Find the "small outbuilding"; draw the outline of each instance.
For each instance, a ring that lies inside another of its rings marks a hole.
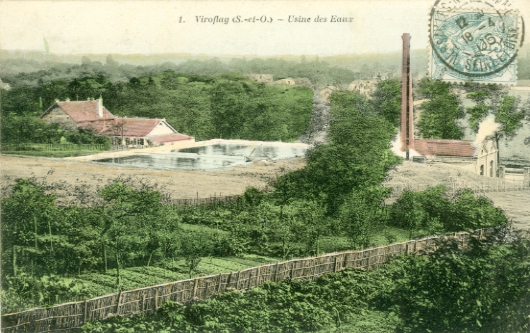
[[[480,143],[475,143],[470,141],[450,140],[422,139],[414,139],[414,149],[420,154],[428,159],[436,160],[440,160],[445,162],[456,163],[473,164],[476,174],[487,177],[498,177],[498,165],[499,151],[494,140],[490,139],[486,139]]]

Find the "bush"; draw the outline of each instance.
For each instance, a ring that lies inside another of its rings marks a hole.
[[[476,198],[471,190],[464,190],[459,192],[452,203],[445,195],[445,185],[439,185],[420,192],[404,191],[402,195],[390,208],[390,224],[410,231],[410,238],[412,238],[414,232],[421,230],[434,234],[444,231],[455,232],[455,231],[472,230],[489,227],[503,225],[507,223],[507,219],[500,209],[494,207],[491,201],[485,197]]]

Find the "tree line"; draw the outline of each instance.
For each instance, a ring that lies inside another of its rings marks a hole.
[[[463,120],[467,119],[470,128],[477,134],[480,124],[487,118],[492,118],[500,127],[495,133],[491,133],[498,147],[502,139],[511,140],[523,126],[526,121],[530,120],[530,99],[524,101],[520,98],[508,95],[508,89],[499,85],[491,84],[487,85],[468,82],[462,85],[457,85],[435,80],[423,79],[419,82],[416,92],[416,99],[427,99],[420,107],[421,112],[417,126],[421,137],[433,139],[448,139],[459,140],[463,138],[465,129]],[[462,92],[465,98],[470,99],[474,105],[469,107],[463,107],[462,98],[457,92]],[[530,138],[525,140],[529,142]]]
[[[309,88],[280,85],[271,86],[249,80],[237,74],[224,74],[216,76],[191,76],[170,71],[165,71],[155,75],[131,78],[127,83],[113,83],[104,76],[77,78],[70,81],[56,80],[39,84],[35,87],[23,86],[2,92],[4,142],[18,141],[25,142],[36,140],[55,141],[54,126],[47,126],[35,118],[53,103],[56,99],[77,101],[102,96],[105,107],[118,116],[160,118],[165,118],[177,131],[194,136],[198,140],[214,138],[293,141],[309,126],[312,109],[313,92]]]

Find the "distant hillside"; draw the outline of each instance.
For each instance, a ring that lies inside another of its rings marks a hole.
[[[29,73],[41,70],[49,70],[55,67],[64,67],[64,65],[80,65],[84,63],[91,62],[106,64],[109,58],[114,62],[124,65],[141,66],[147,67],[160,65],[164,63],[168,66],[181,64],[187,62],[194,62],[221,63],[228,66],[225,70],[240,70],[244,75],[254,71],[259,73],[268,74],[271,69],[270,62],[273,60],[291,63],[308,64],[326,63],[333,67],[348,69],[356,73],[358,78],[364,79],[369,78],[381,72],[398,75],[401,59],[401,53],[373,54],[327,56],[329,57],[281,55],[270,57],[231,55],[215,57],[206,55],[178,54],[162,54],[146,55],[130,54],[126,55],[118,54],[82,54],[66,55],[48,54],[44,52],[28,51],[18,51],[0,50],[1,73],[2,77],[14,75],[20,73]],[[427,50],[414,50],[411,55],[415,74],[424,74],[427,69]],[[243,68],[229,65],[244,62],[252,62],[254,66]],[[277,74],[278,78],[290,76],[286,74]],[[264,65],[260,69],[258,64]],[[196,74],[207,74],[203,72]]]
[[[14,76],[19,73],[29,73],[56,68],[66,68],[72,65],[80,65],[90,63],[104,65],[119,65],[126,67],[128,71],[137,72],[134,76],[155,74],[158,70],[177,70],[184,69],[185,74],[208,75],[235,71],[245,74],[255,73],[264,74],[274,74],[276,79],[288,77],[307,77],[292,69],[294,64],[299,64],[306,68],[317,67],[321,64],[340,69],[346,69],[352,72],[357,80],[370,78],[379,73],[383,73],[388,76],[394,75],[399,76],[401,63],[401,53],[361,54],[340,55],[321,57],[313,55],[298,56],[290,55],[267,56],[249,55],[231,55],[211,56],[203,54],[173,53],[148,55],[134,54],[84,54],[60,55],[34,51],[0,50],[0,77]],[[428,68],[428,53],[426,49],[411,50],[411,62],[414,77],[426,75]],[[520,80],[530,80],[530,45],[525,45],[519,50],[518,65],[518,76]],[[335,80],[327,81],[321,79],[321,85],[345,83]],[[132,70],[132,66],[141,68]],[[124,76],[121,80],[128,80]]]

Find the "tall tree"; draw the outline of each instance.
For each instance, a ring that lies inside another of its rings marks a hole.
[[[457,97],[451,93],[449,89],[450,85],[447,83],[439,81],[433,81],[425,79],[421,81],[418,89],[421,94],[430,99],[422,105],[422,110],[418,124],[419,135],[424,138],[437,139],[453,139],[460,140],[463,136],[463,129],[457,124],[457,120],[463,118],[465,114]]]
[[[376,112],[390,123],[397,127],[399,126],[399,121],[401,106],[401,86],[399,81],[395,79],[380,81],[373,96],[373,102]]]
[[[34,273],[38,271],[37,266],[43,253],[50,250],[53,245],[49,244],[43,244],[43,236],[52,235],[52,216],[55,209],[54,203],[56,199],[55,195],[46,194],[43,187],[25,179],[18,179],[13,189],[13,195],[7,198],[2,200],[2,252],[7,252],[11,254],[11,270],[7,269],[13,275],[17,275],[18,271],[19,263],[26,267],[31,267]],[[51,237],[47,239],[48,243],[52,241]]]
[[[475,132],[479,132],[480,123],[488,117],[493,116],[496,123],[500,125],[498,130],[491,133],[486,133],[495,140],[497,148],[500,149],[500,141],[504,139],[507,141],[512,140],[523,125],[525,117],[530,117],[530,98],[523,103],[519,97],[509,96],[505,90],[500,90],[496,88],[490,89],[487,85],[486,88],[469,92],[468,97],[476,104],[466,109],[467,113],[470,114],[470,126]],[[500,165],[500,158],[498,155],[497,165]]]

